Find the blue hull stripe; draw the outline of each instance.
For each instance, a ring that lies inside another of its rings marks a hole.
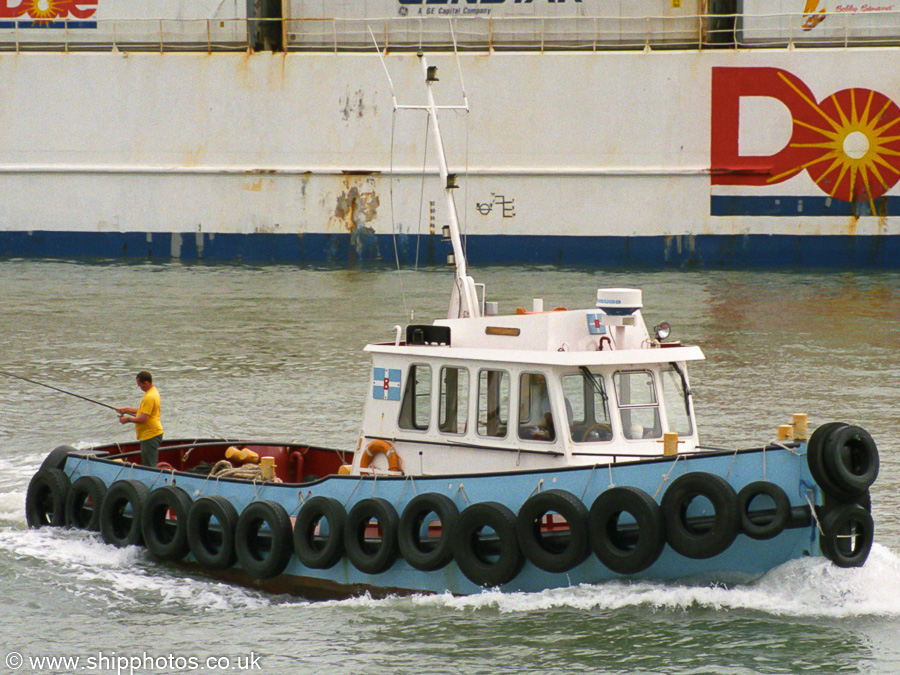
[[[900,196],[884,196],[874,200],[875,214],[872,213],[872,206],[868,201],[846,202],[828,197],[768,196],[712,195],[710,201],[710,216],[801,216],[805,217],[866,216],[876,215],[885,217],[891,214],[900,214]]]
[[[693,267],[758,268],[811,267],[900,269],[900,235],[822,235],[799,236],[754,234],[750,235],[716,235],[624,237],[593,236],[473,236],[468,238],[469,263],[523,263],[628,267]],[[58,258],[188,260],[348,264],[358,261],[379,261],[394,266],[394,239],[390,235],[312,234],[233,234],[111,233],[33,231],[20,232],[1,231],[0,236],[0,258],[39,257]],[[444,265],[450,247],[437,236],[403,237],[396,239],[402,264]]]

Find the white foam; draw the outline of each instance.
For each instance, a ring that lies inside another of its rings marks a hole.
[[[14,459],[8,457],[0,457],[0,522],[9,523],[25,523],[25,502],[27,490],[27,486],[43,460],[43,457],[23,457]]]
[[[693,608],[757,611],[777,616],[842,618],[866,616],[900,617],[900,556],[876,542],[864,567],[842,570],[823,558],[805,558],[782,565],[755,582],[734,586],[624,580],[595,585],[582,585],[533,593],[504,593],[491,589],[472,596],[455,597],[449,594],[374,599],[368,595],[330,603],[350,608],[375,608],[396,605],[436,607],[455,611],[538,612],[556,608],[570,608],[583,611],[612,610],[637,607],[660,611],[682,611]],[[149,558],[143,548],[131,547],[121,549],[104,544],[97,534],[57,528],[26,530],[0,527],[0,549],[45,563],[60,585],[76,584],[76,591],[101,597],[111,604],[127,606],[155,599],[163,606],[174,605],[201,611],[262,607],[283,601],[245,588],[194,577],[172,567],[162,567]]]
[[[105,544],[98,535],[82,531],[57,528],[43,528],[35,530],[4,528],[0,530],[0,548],[18,556],[32,558],[46,563],[49,571],[60,585],[75,586],[74,591],[95,596],[111,605],[142,604],[155,595],[161,606],[172,605],[181,606],[196,610],[225,610],[263,607],[272,603],[267,596],[241,587],[192,577],[170,567],[163,568],[148,558],[145,550],[137,547],[118,548]]]
[[[672,582],[618,581],[595,585],[582,585],[533,593],[505,593],[491,589],[475,595],[456,597],[448,594],[379,600],[365,597],[341,601],[346,606],[371,607],[381,603],[411,603],[418,606],[443,607],[457,611],[540,612],[556,608],[570,608],[580,610],[615,610],[633,607],[641,607],[661,611],[682,611],[693,608],[708,608],[718,610],[751,610],[779,616],[840,618],[864,616],[900,617],[900,556],[883,546],[876,543],[864,568],[840,569],[823,558],[810,558],[792,561],[771,571],[756,582],[728,587],[721,585],[694,585]]]

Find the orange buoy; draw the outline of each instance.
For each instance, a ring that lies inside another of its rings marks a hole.
[[[372,440],[366,447],[360,460],[360,469],[367,469],[371,464],[376,454],[384,454],[389,462],[389,470],[402,473],[401,461],[399,455],[390,442],[382,440]]]

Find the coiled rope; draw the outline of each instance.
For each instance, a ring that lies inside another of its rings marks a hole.
[[[245,464],[236,468],[227,460],[224,459],[217,462],[210,471],[210,475],[219,478],[223,478],[228,477],[254,481],[258,480],[275,483],[282,483],[283,481],[277,477],[270,479],[263,478],[261,465],[255,464]]]

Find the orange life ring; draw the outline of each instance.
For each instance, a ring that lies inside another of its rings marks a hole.
[[[390,442],[382,440],[372,440],[366,447],[360,460],[360,469],[367,469],[371,464],[376,454],[384,454],[389,462],[389,470],[402,473],[401,461],[399,455]]]

